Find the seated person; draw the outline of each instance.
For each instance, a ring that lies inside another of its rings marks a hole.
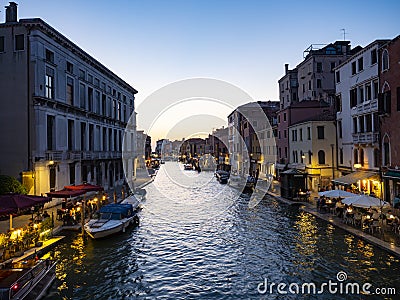
[[[42,214],[43,219],[49,218],[51,216],[46,212],[48,211],[44,211],[43,216]]]

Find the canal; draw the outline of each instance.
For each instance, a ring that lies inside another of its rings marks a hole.
[[[400,263],[399,259],[351,235],[292,206],[285,205],[270,197],[266,197],[253,209],[248,208],[248,198],[227,185],[220,185],[215,179],[212,172],[183,171],[183,167],[176,162],[167,162],[159,171],[154,182],[146,187],[147,196],[140,214],[141,223],[139,227],[103,240],[83,239],[81,235],[73,234],[55,248],[55,255],[59,261],[56,280],[45,299],[279,299],[296,299],[302,297],[289,292],[289,284],[295,293],[296,283],[300,290],[303,283],[314,283],[318,291],[323,284],[329,282],[342,283],[373,284],[369,291],[375,291],[375,287],[400,289],[398,277],[400,273]],[[320,295],[309,295],[307,299],[363,299],[363,296],[347,296],[338,292],[332,296],[325,285],[324,293]],[[278,283],[286,283],[285,296],[277,294]],[[271,289],[271,283],[275,283],[271,294],[265,288]],[[368,299],[384,299],[381,297],[369,297]]]

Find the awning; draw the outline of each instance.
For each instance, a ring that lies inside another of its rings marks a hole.
[[[342,177],[334,179],[332,181],[339,184],[346,185],[350,185],[360,180],[367,179],[369,179],[373,177],[376,178],[378,175],[374,172],[369,172],[358,171],[351,173]]]
[[[79,184],[81,185],[69,186],[65,186],[64,189],[71,190],[82,190],[86,192],[93,191],[102,191],[105,189],[101,186],[94,185],[88,184]]]
[[[46,193],[49,196],[47,197],[56,198],[65,198],[74,197],[82,195],[86,193],[86,191],[82,190],[71,190],[63,189],[63,190]]]
[[[383,177],[386,178],[395,179],[400,180],[400,172],[396,171],[386,171],[388,172],[384,173]]]

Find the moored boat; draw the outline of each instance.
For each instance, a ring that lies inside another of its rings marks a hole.
[[[128,203],[122,203],[120,204],[109,204],[102,207],[98,212],[98,219],[92,219],[87,222],[84,226],[85,231],[88,235],[94,239],[102,238],[113,234],[121,232],[125,232],[126,228],[131,224],[138,225],[139,219],[137,215],[134,210],[133,205]]]
[[[222,184],[227,184],[230,176],[230,173],[226,171],[221,170],[217,170],[219,171],[216,171],[215,175],[218,181]]]
[[[55,278],[56,261],[47,259],[45,260],[40,260],[31,259],[27,260],[24,260],[6,265],[0,271],[0,299],[15,300],[39,299],[43,297],[51,285]]]

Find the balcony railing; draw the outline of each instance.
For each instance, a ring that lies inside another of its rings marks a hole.
[[[379,133],[376,133],[371,132],[367,133],[359,133],[353,134],[353,143],[358,144],[368,144],[377,143],[379,140]]]
[[[45,159],[49,161],[51,160],[55,161],[74,160],[81,160],[81,159],[85,160],[108,159],[118,159],[122,157],[122,152],[118,151],[45,151]]]
[[[364,102],[362,103],[357,105],[355,109],[353,109],[351,114],[354,115],[367,114],[365,113],[377,112],[378,110],[378,101],[377,99],[366,102]]]

